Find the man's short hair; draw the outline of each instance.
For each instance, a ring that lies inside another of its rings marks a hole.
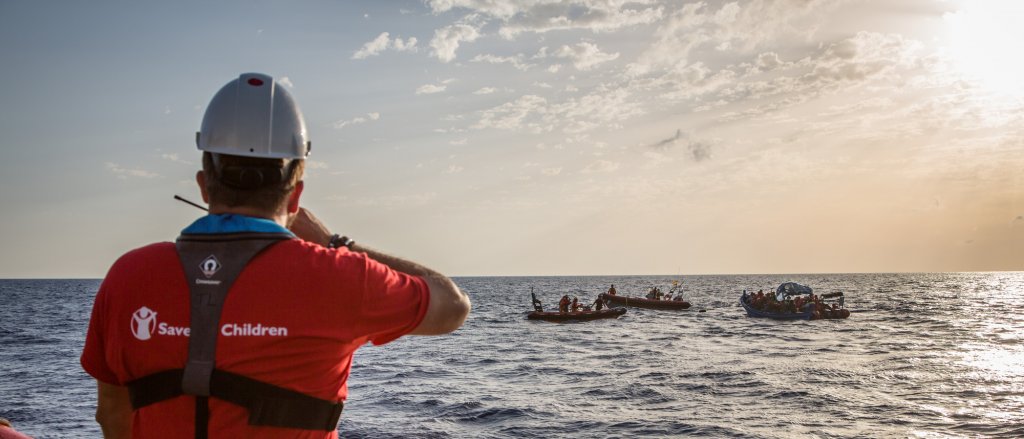
[[[203,152],[203,171],[206,176],[206,187],[211,203],[229,207],[249,207],[269,212],[275,212],[287,203],[288,196],[302,178],[304,171],[305,159],[277,159],[249,157]]]

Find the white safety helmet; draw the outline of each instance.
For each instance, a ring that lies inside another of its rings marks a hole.
[[[201,130],[196,133],[196,142],[199,150],[213,153],[262,158],[304,159],[310,152],[311,146],[301,111],[292,96],[286,89],[275,82],[271,76],[257,73],[244,73],[221,88],[209,103],[202,121]]]

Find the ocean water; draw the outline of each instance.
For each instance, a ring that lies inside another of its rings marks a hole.
[[[873,274],[738,276],[686,276],[681,279],[692,309],[685,311],[631,309],[620,319],[561,324],[525,320],[531,286],[549,309],[563,293],[590,300],[614,282],[621,294],[639,295],[655,284],[666,289],[677,276],[596,277],[479,277],[455,279],[474,301],[473,313],[463,329],[444,337],[408,337],[381,347],[366,346],[356,354],[347,405],[339,428],[344,438],[577,438],[696,437],[733,438],[929,438],[1024,437],[1024,273],[952,273],[944,274]],[[39,438],[89,438],[101,436],[94,421],[95,383],[77,364],[98,280],[0,280],[0,416],[10,419],[19,430]],[[769,289],[788,280],[812,286],[817,293],[844,291],[852,316],[847,320],[780,322],[746,317],[737,302],[741,289]]]

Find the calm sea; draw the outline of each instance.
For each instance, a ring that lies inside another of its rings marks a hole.
[[[693,308],[687,311],[630,310],[620,319],[570,324],[525,321],[531,286],[548,307],[566,293],[590,300],[613,283],[621,293],[636,295],[655,285],[667,289],[674,277],[474,277],[455,280],[472,298],[475,308],[466,326],[451,336],[406,338],[382,347],[367,346],[357,353],[350,383],[351,392],[340,427],[343,438],[505,438],[700,437],[749,438],[1024,437],[1024,273],[954,273],[946,274],[860,274],[763,276],[683,276],[682,283]],[[0,280],[0,416],[10,419],[19,430],[39,438],[89,438],[101,436],[93,418],[96,385],[77,365],[97,280]],[[818,293],[844,291],[852,316],[847,320],[779,322],[746,317],[736,301],[742,289],[769,289],[788,280],[812,286]]]

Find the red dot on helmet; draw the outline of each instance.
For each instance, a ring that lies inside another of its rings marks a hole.
[[[252,78],[248,79],[247,83],[252,86],[262,86],[264,82],[260,79],[256,78]]]

